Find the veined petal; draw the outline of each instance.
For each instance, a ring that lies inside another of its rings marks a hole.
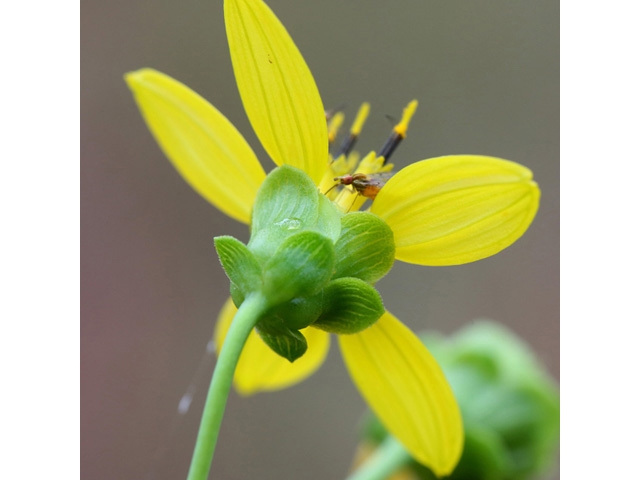
[[[532,221],[538,209],[540,192],[530,170],[514,162],[486,156],[460,155],[440,157],[415,163],[403,169],[390,179],[377,196],[370,211],[381,217],[392,229],[396,243],[396,258],[406,262],[427,265],[453,265],[471,262],[490,256],[514,243],[526,230]]]
[[[371,327],[354,335],[340,335],[339,340],[344,359],[353,381],[387,430],[395,436],[415,458],[441,476],[451,473],[460,458],[463,445],[463,429],[461,416],[453,393],[442,371],[435,360],[416,336],[391,314],[387,312]]]
[[[277,165],[287,164],[304,170],[318,185],[326,168],[328,151],[328,135],[325,113],[319,93],[312,75],[303,58],[286,30],[269,7],[260,0],[225,0],[224,5],[226,29],[237,85],[248,117],[263,146]]]
[[[252,205],[258,189],[266,175],[254,153],[242,136],[228,120],[214,107],[191,89],[168,76],[152,69],[143,69],[126,74],[125,78],[132,91],[144,118],[159,145],[181,175],[202,196],[226,214],[245,223],[249,223]]]
[[[321,365],[326,357],[330,344],[329,334],[314,328],[306,328],[301,330],[308,343],[308,349],[304,355],[292,363],[272,351],[260,338],[254,329],[250,335],[241,354],[234,377],[234,386],[241,395],[249,395],[262,391],[273,391],[283,389],[300,382],[314,373]],[[217,352],[221,350],[223,342],[232,320],[237,310],[232,300],[228,298],[219,315],[214,336]]]

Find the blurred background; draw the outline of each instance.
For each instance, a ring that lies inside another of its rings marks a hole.
[[[224,29],[222,0],[84,0],[82,4],[82,365],[82,476],[88,479],[170,479],[185,478],[213,361],[201,362],[219,310],[228,295],[228,283],[215,254],[212,237],[225,234],[248,241],[248,229],[225,216],[192,191],[164,157],[143,122],[121,75],[141,67],[154,67],[183,82],[212,102],[243,134],[269,171],[273,166],[250,128],[236,89]],[[348,123],[362,101],[370,101],[373,109],[357,148],[362,152],[380,148],[392,126],[386,115],[398,118],[405,104],[414,97],[421,102],[406,139],[393,156],[397,169],[422,159],[447,154],[485,154],[513,160],[531,168],[542,192],[540,210],[530,229],[517,243],[492,258],[457,267],[420,267],[399,262],[378,285],[386,306],[415,331],[434,330],[449,333],[481,316],[499,321],[527,340],[555,379],[559,374],[559,9],[557,0],[526,2],[491,0],[468,2],[404,1],[270,0],[269,4],[290,32],[315,76],[326,109],[344,105]],[[230,395],[211,476],[222,479],[343,479],[351,464],[357,441],[356,426],[366,408],[346,373],[335,341],[326,364],[313,377],[288,390],[246,398]],[[188,414],[180,416],[176,407],[195,377],[195,397]]]

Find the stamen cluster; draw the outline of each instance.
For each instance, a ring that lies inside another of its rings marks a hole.
[[[370,112],[370,105],[366,102],[362,104],[348,133],[344,138],[337,151],[333,154],[329,153],[329,164],[319,188],[344,211],[352,211],[357,210],[365,203],[367,197],[372,199],[376,196],[365,195],[357,188],[343,188],[344,182],[335,182],[342,177],[355,174],[372,175],[389,172],[385,179],[389,178],[394,165],[388,162],[391,156],[401,141],[405,138],[409,123],[417,108],[418,102],[414,100],[405,107],[400,123],[396,124],[387,140],[378,152],[372,151],[361,160],[359,153],[353,150]],[[327,113],[329,146],[334,143],[344,120],[344,114],[339,111]]]

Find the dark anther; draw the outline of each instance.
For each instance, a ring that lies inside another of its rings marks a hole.
[[[352,150],[356,143],[358,136],[351,134],[349,136],[345,137],[335,158],[337,158],[344,154],[345,156],[349,154]]]
[[[404,137],[396,132],[394,131],[391,135],[387,140],[377,155],[385,158],[384,163],[386,164],[390,157]]]

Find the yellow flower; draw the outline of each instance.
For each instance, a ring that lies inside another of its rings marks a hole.
[[[403,169],[389,180],[374,200],[370,211],[383,219],[394,233],[397,260],[424,265],[454,265],[482,259],[507,247],[524,233],[537,211],[539,191],[529,170],[515,163],[491,157],[464,155],[423,160]],[[360,162],[350,151],[370,108],[364,103],[340,156],[332,158],[327,150],[344,118],[340,113],[328,122],[316,84],[300,52],[273,12],[260,0],[224,0],[225,21],[235,76],[246,113],[261,143],[276,164],[296,167],[307,173],[324,193],[334,182],[333,177],[355,170],[367,174],[390,170],[387,158],[403,137],[418,102],[410,102],[381,155],[370,153]],[[339,336],[340,346],[348,369],[357,387],[386,427],[404,444],[411,454],[441,476],[450,473],[459,459],[464,438],[460,414],[452,393],[437,363],[415,335],[392,315],[386,312],[373,326],[357,334]],[[181,83],[153,69],[142,69],[125,76],[152,134],[181,175],[201,195],[229,216],[248,224],[256,194],[266,175],[253,151],[232,124],[211,104]],[[308,352],[293,364],[275,354],[252,332],[243,351],[233,380],[237,390],[244,394],[287,387],[311,375],[322,364],[329,347],[329,334],[309,327],[302,331],[308,342]],[[345,188],[327,195],[345,210],[362,205],[364,199]],[[219,348],[236,309],[230,299],[222,309],[216,331],[216,340]]]

